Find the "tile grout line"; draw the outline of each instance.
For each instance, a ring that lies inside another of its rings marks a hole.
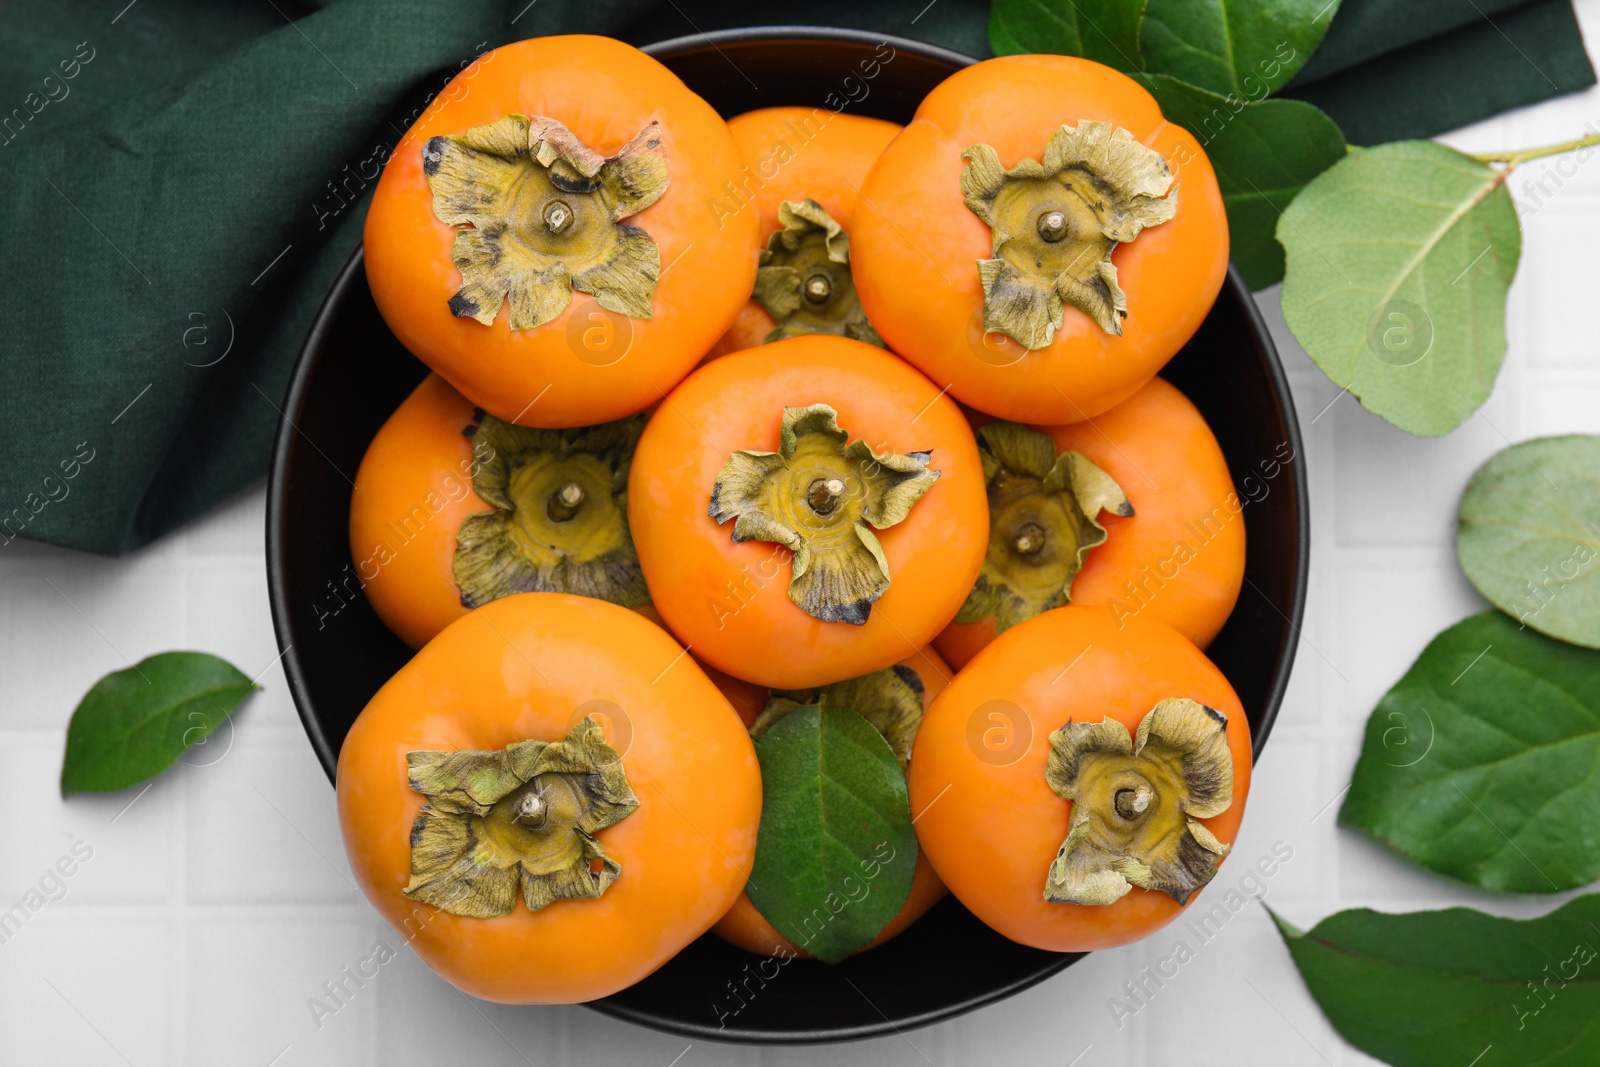
[[[173,939],[176,953],[173,981],[177,995],[172,998],[172,1015],[169,1020],[176,1046],[173,1061],[181,1067],[190,1065],[189,1029],[187,1017],[190,989],[189,916],[188,912],[189,844],[191,793],[190,774],[177,774],[178,799],[175,850],[176,884],[171,894],[174,923]],[[182,568],[180,619],[183,647],[192,647],[194,624],[191,605],[195,587],[192,568],[185,564]],[[186,529],[184,533],[183,557],[187,565],[192,531]]]

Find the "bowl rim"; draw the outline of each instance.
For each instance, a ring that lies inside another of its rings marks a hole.
[[[334,305],[342,301],[350,285],[365,277],[363,245],[358,244],[332,283],[295,358],[274,437],[268,475],[265,541],[269,606],[287,686],[305,732],[331,784],[335,783],[339,747],[312,713],[313,701],[300,657],[296,654],[290,630],[289,595],[282,555],[291,438],[300,431],[287,413],[298,411],[313,379],[314,353],[322,349],[335,318]],[[1310,570],[1310,504],[1302,434],[1285,369],[1262,313],[1237,268],[1230,263],[1222,291],[1239,304],[1250,332],[1261,342],[1270,395],[1297,464],[1294,493],[1297,535],[1292,599],[1287,608],[1268,602],[1284,619],[1290,631],[1265,694],[1260,726],[1252,736],[1253,761],[1257,763],[1283,703],[1301,637]],[[789,1031],[734,1031],[657,1015],[603,998],[583,1005],[610,1017],[694,1039],[773,1045],[820,1044],[884,1036],[945,1021],[1020,993],[1059,973],[1083,955],[1070,953],[1011,982],[953,1004],[878,1024]],[[861,30],[798,24],[784,24],[718,30],[670,38],[641,47],[646,54],[680,56],[746,43],[823,41],[870,45],[887,44],[899,51],[962,68],[980,61],[960,52],[904,37]]]

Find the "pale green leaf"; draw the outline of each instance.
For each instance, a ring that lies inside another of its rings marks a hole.
[[[1461,500],[1457,549],[1463,571],[1485,598],[1524,624],[1558,639],[1600,649],[1600,436],[1572,435],[1539,439],[1512,446],[1495,455],[1474,474]]]
[[[1520,256],[1520,229],[1502,171],[1444,145],[1410,140],[1355,152],[1312,181],[1284,213],[1275,232],[1287,253],[1282,305],[1287,325],[1308,354],[1336,384],[1349,390],[1365,407],[1407,432],[1424,435],[1446,434],[1470,416],[1489,395],[1505,354],[1505,299]]]

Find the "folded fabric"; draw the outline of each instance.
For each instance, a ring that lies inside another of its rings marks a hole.
[[[725,0],[339,0],[320,9],[283,0],[231,5],[201,0],[110,0],[68,5],[55,0],[19,0],[0,8],[0,299],[0,548],[22,536],[113,555],[144,544],[242,488],[263,473],[291,365],[332,279],[359,242],[367,192],[389,148],[449,76],[480,53],[508,40],[560,32],[610,33],[640,43],[758,20],[861,27],[987,56],[987,5],[979,0],[919,0],[872,6],[840,0],[758,9]],[[1503,60],[1493,67],[1451,0],[1347,0],[1330,33],[1324,75],[1294,89],[1326,104],[1353,132],[1411,123],[1407,135],[1426,134],[1594,81],[1566,0],[1541,0],[1504,14],[1505,0],[1475,0],[1497,20],[1477,29],[1509,36],[1540,74]],[[1407,71],[1389,71],[1389,89],[1365,91],[1387,63],[1429,72],[1405,90]]]
[[[612,31],[639,17],[644,0],[543,0],[513,21],[529,0],[345,0],[310,13],[279,0],[230,6],[195,0],[98,4],[91,18],[77,5],[25,0],[0,12],[0,233],[0,322],[0,546],[20,535],[110,554],[144,544],[241,488],[263,472],[292,361],[336,272],[359,241],[364,199],[377,164],[420,106],[413,87],[438,90],[452,71],[509,37],[579,30]]]
[[[1569,0],[1343,0],[1324,41],[1282,95],[1306,100],[1324,109],[1339,123],[1350,143],[1368,145],[1395,140],[1428,137],[1522,106],[1592,86],[1596,79]]]

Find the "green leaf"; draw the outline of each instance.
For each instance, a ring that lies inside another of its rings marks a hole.
[[[1339,3],[1326,0],[1148,0],[1138,38],[1146,71],[1170,75],[1206,90],[1257,102],[1279,89],[1304,65],[1325,34]]]
[[[917,846],[912,828],[905,778],[891,748],[875,728],[859,715],[841,708],[811,706],[792,712],[775,723],[755,746],[762,771],[764,795],[755,862],[746,891],[759,911],[785,937],[818,958],[834,964],[871,941],[907,900],[913,879]]]
[[[1024,53],[1051,53],[1085,57],[1126,72],[1140,69],[1139,26],[1144,0],[993,0],[989,30],[991,46],[997,56]]]
[[[1512,199],[1503,184],[1505,172],[1452,149],[1425,140],[1393,143],[1355,152],[1311,182],[1283,214],[1276,232],[1288,255],[1281,302],[1288,327],[1310,356],[1335,383],[1347,389],[1366,407],[1408,433],[1443,435],[1460,424],[1488,397],[1505,354],[1505,299],[1520,253],[1520,231]]]
[[[1474,474],[1463,496],[1460,509],[1457,549],[1463,571],[1485,598],[1524,624],[1558,639],[1600,649],[1600,532],[1600,436],[1574,435],[1539,439],[1512,446],[1494,456]]]
[[[1156,99],[1166,118],[1190,131],[1199,140],[1215,170],[1227,209],[1232,258],[1253,290],[1277,283],[1283,277],[1284,255],[1274,233],[1281,215],[1307,183],[1347,155],[1347,145],[1336,123],[1312,104],[1290,100],[1245,101],[1221,96],[1160,74],[1138,78]],[[1181,180],[1182,160],[1175,160]]]
[[[75,710],[69,727],[61,777],[62,794],[117,791],[144,781],[162,772],[190,748],[208,736],[256,686],[234,666],[213,655],[196,652],[170,652],[151,656],[133,667],[105,675],[91,688]]]
[[[1550,640],[1494,610],[1464,620],[1437,636],[1380,702],[1368,722],[1363,748],[1339,822],[1360,830],[1440,874],[1492,890],[1529,893],[1552,892],[1583,886],[1600,877],[1600,653]]]
[[[1600,896],[1592,894],[1575,898],[1549,914],[1529,920],[1499,918],[1464,908],[1404,914],[1381,914],[1365,908],[1335,913],[1304,934],[1273,915],[1298,970],[1329,1021],[1350,1044],[1394,1067],[1424,1067],[1513,1064],[1547,1067],[1586,1067],[1600,1061]]]

